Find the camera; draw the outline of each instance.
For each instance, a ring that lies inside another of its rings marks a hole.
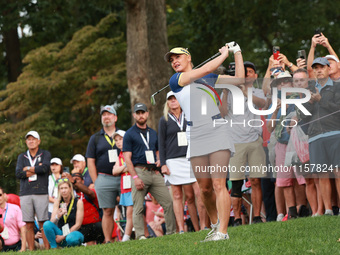
[[[235,76],[235,62],[231,62],[228,67],[227,74],[231,76]]]

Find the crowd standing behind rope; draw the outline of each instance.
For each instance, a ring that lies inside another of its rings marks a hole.
[[[64,170],[62,159],[39,147],[41,142],[39,132],[31,130],[25,136],[27,150],[17,157],[16,176],[20,181],[20,195],[8,194],[0,186],[0,251],[19,251],[107,243],[136,239],[141,240],[160,234],[171,234],[212,228],[204,241],[229,240],[228,227],[250,223],[255,224],[270,221],[283,221],[300,217],[328,215],[339,215],[340,195],[340,61],[325,35],[318,33],[313,36],[308,56],[300,50],[297,61],[290,61],[278,47],[274,47],[263,82],[258,79],[256,65],[248,61],[243,62],[244,53],[236,42],[228,43],[220,49],[220,55],[196,69],[192,65],[190,51],[178,46],[165,54],[164,59],[169,62],[176,73],[170,79],[170,90],[166,97],[165,112],[159,123],[159,135],[146,124],[149,112],[144,103],[135,104],[133,116],[136,122],[126,133],[115,126],[117,114],[113,106],[107,105],[99,109],[103,129],[90,137],[85,157],[77,153],[71,160],[74,169],[69,173]],[[324,46],[329,52],[328,56],[314,58],[316,49]],[[231,52],[234,56],[236,63],[231,63],[228,70],[222,66]],[[150,210],[150,196],[153,200],[151,212],[155,220],[146,222],[145,210]],[[253,110],[271,110],[267,116],[258,115]],[[205,98],[206,112],[202,115],[199,109],[203,109],[201,98]],[[249,211],[248,204],[243,202],[243,198],[251,200],[253,210]],[[294,104],[286,99],[304,101],[301,105]],[[214,126],[220,121],[237,124]],[[240,116],[237,112],[239,105],[245,111]],[[237,98],[234,94],[237,88],[241,93]],[[229,174],[221,170],[229,169]]]

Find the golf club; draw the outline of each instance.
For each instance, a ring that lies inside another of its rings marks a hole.
[[[158,94],[162,91],[169,87],[170,86],[169,84],[165,86],[151,95],[151,104],[154,105],[156,104],[155,97]],[[222,54],[219,52],[215,54],[211,57],[200,64],[194,67],[194,69],[198,68],[202,66],[213,59],[217,57]]]

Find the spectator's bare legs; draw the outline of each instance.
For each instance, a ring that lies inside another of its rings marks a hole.
[[[329,209],[331,210],[332,209],[331,198],[331,185],[328,173],[321,173],[319,177],[319,182],[321,194],[324,204],[326,210]]]
[[[112,235],[114,227],[114,221],[113,216],[114,212],[114,208],[103,208],[103,214],[102,223],[102,227],[105,239],[104,242],[105,243],[109,241],[112,242]]]
[[[309,203],[312,210],[312,215],[314,215],[318,212],[318,208],[317,193],[316,186],[314,180],[314,178],[305,178],[306,184],[306,195]]]
[[[296,206],[296,201],[295,197],[294,188],[293,186],[289,186],[287,187],[283,187],[284,196],[286,203],[286,204],[288,208],[291,207]]]
[[[50,246],[48,241],[44,233],[43,226],[44,222],[39,222],[40,230],[42,234],[43,244],[44,242],[44,247],[46,250],[50,249]]]
[[[286,210],[284,194],[283,193],[283,188],[276,185],[275,186],[275,198],[276,204],[277,214],[281,214],[285,215]]]
[[[251,201],[252,199],[254,217],[259,216],[260,216],[262,203],[262,194],[261,183],[261,179],[259,178],[250,178],[252,192],[251,195]],[[252,215],[249,216],[252,217]]]
[[[303,183],[301,186],[295,178],[294,180],[294,190],[296,199],[297,211],[299,211],[301,205],[307,205],[306,191],[306,187]]]
[[[199,231],[200,229],[198,221],[197,210],[195,203],[195,198],[194,191],[192,185],[183,185],[183,189],[185,194],[186,202],[187,200],[188,211],[195,231]]]
[[[320,215],[322,215],[324,211],[324,204],[321,193],[319,182],[319,178],[314,178],[314,182],[316,187],[317,195],[318,206],[317,213]]]
[[[34,245],[34,235],[35,237],[34,230],[34,224],[35,226],[34,222],[26,222],[26,229],[27,229],[26,233],[28,248],[31,251],[33,251],[35,246]]]
[[[202,201],[199,187],[198,182],[196,182],[192,184],[192,187],[194,191],[196,199],[196,204],[199,216],[200,222],[200,229],[202,230],[206,228],[204,227],[210,226],[206,224],[208,217],[206,209]]]
[[[233,206],[234,215],[234,219],[239,219],[241,218],[241,214],[242,198],[240,197],[231,197],[232,206]]]
[[[340,169],[339,168],[335,168],[334,177],[335,175],[335,184],[337,192],[337,202],[339,202],[335,205],[339,205],[340,203],[340,171],[339,173]]]
[[[131,236],[132,231],[133,227],[133,206],[127,206],[126,216],[127,220],[125,230],[125,234],[129,236]]]
[[[173,208],[176,219],[176,221],[178,225],[179,231],[184,231],[184,217],[183,198],[182,185],[173,185],[171,186],[173,197]]]

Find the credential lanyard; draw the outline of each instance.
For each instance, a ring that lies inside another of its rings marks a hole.
[[[37,159],[40,155],[36,155],[36,156],[33,161],[30,154],[28,149],[27,151],[27,157],[29,161],[31,166],[34,167]]]
[[[51,175],[51,176],[54,182],[55,186],[56,187],[57,187],[57,183],[54,177],[54,174]]]
[[[110,138],[108,138],[110,137],[105,134],[105,137],[107,141],[112,147],[112,150],[115,144],[115,141],[114,140],[111,142]]]
[[[149,145],[149,131],[147,131],[147,139],[146,141],[142,133],[140,133],[140,135],[144,143],[147,148],[147,150],[150,150]]]
[[[173,114],[169,113],[168,114],[172,120],[176,122],[176,123],[180,129],[180,131],[183,131],[184,119],[184,115],[182,112],[178,120]]]
[[[74,203],[74,199],[73,198],[69,206],[69,208],[67,214],[68,215],[63,215],[64,221],[66,225],[67,221],[67,220],[69,216]]]
[[[8,210],[8,203],[6,203],[6,211],[3,219],[3,223],[5,226],[5,222]]]

